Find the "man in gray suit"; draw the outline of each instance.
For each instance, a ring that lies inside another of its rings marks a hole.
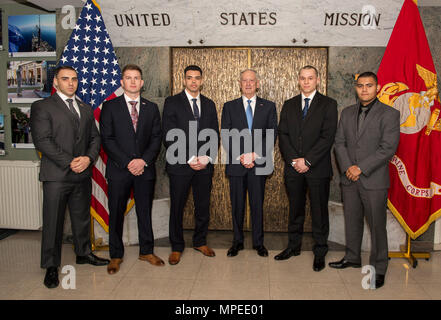
[[[329,263],[330,267],[341,269],[349,267],[361,268],[361,247],[365,216],[371,231],[371,246],[370,263],[375,269],[375,282],[376,288],[383,286],[388,263],[388,248],[386,224],[386,213],[387,193],[389,186],[389,161],[397,150],[400,134],[400,114],[397,110],[382,103],[375,97],[380,89],[376,75],[371,72],[366,72],[359,75],[355,87],[359,102],[356,104],[346,108],[342,111],[335,139],[335,148],[337,159],[342,173],[341,180],[344,209],[346,244],[346,253],[342,260]]]
[[[62,237],[66,207],[69,207],[77,264],[107,265],[109,261],[95,256],[91,253],[90,232],[90,223],[91,177],[93,163],[97,159],[100,148],[100,138],[91,107],[74,97],[78,86],[78,78],[75,69],[69,66],[60,66],[55,70],[54,84],[58,91],[50,97],[33,103],[31,107],[31,124],[33,141],[37,150],[42,154],[39,180],[43,182],[43,228],[41,250],[41,267],[47,269],[44,284],[49,288],[54,288],[59,285],[58,274],[58,268],[61,262]]]

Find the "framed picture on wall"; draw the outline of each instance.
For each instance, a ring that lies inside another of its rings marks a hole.
[[[50,96],[52,88],[54,73],[56,66],[56,62],[43,60],[44,61],[8,61],[7,66],[8,103],[30,103]]]
[[[11,140],[13,148],[35,148],[33,144],[32,139],[30,125],[30,107],[13,107],[10,109],[11,119]]]
[[[2,19],[3,11],[4,10],[0,9],[0,50],[3,50],[3,46],[2,31]]]
[[[2,114],[0,114],[0,156],[6,155],[5,154],[5,138],[4,121],[4,115]]]
[[[24,15],[8,16],[8,25],[9,53],[10,57],[31,57],[56,56],[56,18],[55,14],[47,14],[43,15]]]

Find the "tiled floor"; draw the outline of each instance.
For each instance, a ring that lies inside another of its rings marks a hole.
[[[441,252],[434,252],[429,261],[419,260],[418,268],[414,269],[403,259],[391,259],[385,286],[377,290],[365,290],[362,286],[363,275],[360,269],[337,270],[327,267],[319,273],[312,271],[313,253],[305,249],[300,256],[284,261],[276,261],[272,258],[280,251],[283,241],[274,238],[268,246],[269,258],[259,257],[254,250],[247,248],[234,258],[228,258],[226,254],[229,244],[226,240],[215,245],[216,257],[212,258],[206,257],[190,248],[185,250],[181,262],[175,266],[154,267],[147,263],[138,260],[138,246],[127,247],[122,267],[119,273],[111,276],[107,274],[106,267],[95,267],[88,265],[76,265],[74,253],[70,244],[63,245],[62,266],[73,265],[76,274],[75,289],[63,289],[62,285],[72,273],[60,274],[60,287],[49,290],[43,284],[44,270],[40,269],[40,232],[21,231],[0,241],[0,299],[108,299],[215,300],[219,299],[234,300],[337,299],[341,300],[362,299],[441,299]],[[154,252],[166,261],[170,250],[166,241],[159,241]],[[338,246],[327,254],[327,262],[341,259],[343,252]],[[108,257],[108,252],[102,251],[96,254],[103,257]],[[363,257],[363,263],[367,263],[367,253]],[[225,239],[231,237],[231,233],[227,233]]]

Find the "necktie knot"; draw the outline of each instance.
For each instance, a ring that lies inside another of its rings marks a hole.
[[[79,120],[79,115],[75,108],[73,104],[73,99],[69,99],[71,98],[67,99],[66,100],[66,101],[68,104],[69,109],[73,114],[75,116],[76,120]]]

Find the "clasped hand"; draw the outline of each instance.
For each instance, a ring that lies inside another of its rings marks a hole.
[[[143,174],[146,163],[143,159],[134,159],[130,161],[127,167],[131,174],[138,176]]]

